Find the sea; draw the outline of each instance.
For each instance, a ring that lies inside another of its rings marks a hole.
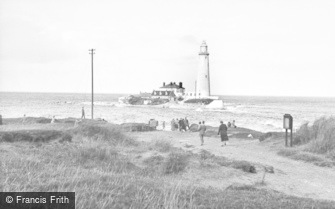
[[[160,125],[164,120],[166,124],[166,129],[169,129],[170,121],[177,118],[183,118],[187,117],[190,123],[197,123],[200,121],[205,121],[207,125],[218,126],[221,120],[225,123],[234,121],[237,126],[264,132],[277,131],[283,131],[283,114],[292,114],[293,120],[294,131],[301,125],[308,122],[312,124],[314,120],[323,116],[328,117],[335,115],[335,98],[307,97],[275,97],[253,96],[218,96],[224,103],[224,109],[208,109],[201,106],[190,106],[181,104],[153,106],[147,105],[136,106],[120,104],[117,98],[128,95],[122,94],[94,94],[94,119],[104,119],[109,122],[118,124],[131,122],[146,123],[151,119],[158,120]],[[24,93],[0,92],[0,114],[4,118],[31,117],[63,118],[73,117],[74,118],[81,118],[81,108],[84,107],[86,118],[91,118],[91,94],[67,93]]]

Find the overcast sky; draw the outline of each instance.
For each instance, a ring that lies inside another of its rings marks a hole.
[[[0,91],[51,92],[91,92],[91,70],[89,48],[97,49],[94,58],[95,91],[101,93],[137,93],[141,91],[150,91],[161,86],[163,82],[183,82],[187,90],[193,90],[197,72],[199,47],[203,39],[208,43],[212,94],[229,95],[316,96],[335,96],[335,11],[335,1],[329,0],[212,0],[105,0],[0,0]]]

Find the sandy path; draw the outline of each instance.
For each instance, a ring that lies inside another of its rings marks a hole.
[[[220,147],[219,138],[205,138],[205,145],[200,147],[200,141],[197,133],[185,133],[165,131],[158,131],[156,132],[145,132],[133,134],[137,139],[143,141],[149,141],[159,139],[170,140],[174,145],[194,152],[198,152],[202,149],[209,151],[216,155],[226,157],[230,159],[243,160],[255,163],[257,164],[257,174],[251,175],[247,175],[246,178],[250,178],[250,182],[259,182],[264,173],[261,165],[274,167],[274,174],[267,173],[265,178],[266,188],[274,189],[289,195],[319,199],[335,200],[335,169],[319,167],[311,164],[293,160],[279,156],[273,151],[271,151],[270,146],[271,144],[264,142],[260,143],[256,138],[252,140],[230,139],[229,144],[224,147]],[[195,146],[188,149],[184,146],[186,144]]]

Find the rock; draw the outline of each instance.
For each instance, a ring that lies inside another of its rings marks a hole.
[[[274,173],[274,167],[272,166],[264,166],[264,168],[265,172],[270,173]]]
[[[197,124],[191,124],[190,129],[189,130],[193,132],[197,132],[198,130],[199,125]]]

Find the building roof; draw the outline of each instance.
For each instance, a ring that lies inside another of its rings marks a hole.
[[[161,88],[171,88],[182,89],[186,89],[182,87],[181,87],[177,84],[174,83],[170,84],[172,83],[168,84],[164,86],[160,87]]]

